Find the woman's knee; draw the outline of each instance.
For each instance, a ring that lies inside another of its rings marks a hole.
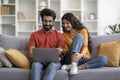
[[[84,39],[83,35],[81,34],[76,34],[75,37],[75,39]]]

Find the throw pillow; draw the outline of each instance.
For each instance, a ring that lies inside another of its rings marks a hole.
[[[0,69],[3,65],[1,61],[0,60]]]
[[[12,66],[12,64],[9,60],[5,55],[5,48],[4,50],[1,46],[0,48],[0,61],[2,62],[5,67],[11,68]]]
[[[9,49],[5,51],[7,56],[13,64],[17,66],[18,67],[28,69],[30,68],[30,63],[26,56],[22,54],[22,53],[17,50],[13,49]]]
[[[118,67],[119,65],[120,56],[119,58],[120,54],[120,41],[112,41],[114,42],[109,42],[100,44],[100,48],[99,53],[100,54],[106,55],[108,58],[108,62],[107,66],[114,67]]]

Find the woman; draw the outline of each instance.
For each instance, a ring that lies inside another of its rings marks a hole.
[[[73,75],[78,73],[78,70],[85,69],[97,68],[105,66],[107,64],[108,58],[106,56],[102,55],[99,56],[95,58],[91,58],[90,53],[90,48],[91,48],[89,44],[90,44],[90,39],[89,34],[87,30],[77,18],[71,13],[67,13],[63,15],[62,20],[62,24],[63,32],[65,40],[64,55],[63,62],[62,60],[63,66],[62,65],[61,69],[66,70],[70,70],[70,74]]]

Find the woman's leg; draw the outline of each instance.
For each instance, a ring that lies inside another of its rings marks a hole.
[[[61,63],[59,62],[55,62],[57,63],[50,63],[47,67],[45,71],[45,76],[44,74],[43,80],[54,80],[55,75],[57,70],[59,70],[61,66]]]
[[[102,67],[106,65],[108,61],[108,58],[106,56],[102,55],[99,56],[95,58],[85,59],[81,59],[77,62],[79,63],[78,66],[79,64],[78,68],[79,70],[82,69],[89,69]]]
[[[43,67],[43,64],[39,62],[33,62],[31,71],[32,71],[31,75],[32,73],[31,77],[32,75],[32,80],[41,80],[41,75]]]
[[[84,40],[83,35],[79,34],[77,34],[74,38],[72,43],[70,47],[68,52],[64,58],[63,63],[64,64],[71,64],[71,59],[72,61],[71,56],[73,52],[78,53],[79,53],[83,44],[83,40],[84,42],[83,38]]]

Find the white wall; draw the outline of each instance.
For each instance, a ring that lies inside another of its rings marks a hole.
[[[2,20],[0,15],[0,34],[2,33],[2,27],[1,29]],[[1,5],[0,7],[0,13],[1,15]],[[0,1],[0,6],[1,4],[1,0]]]
[[[104,31],[104,30],[108,25],[112,25],[116,23],[117,23],[118,19],[119,17],[120,19],[120,14],[119,16],[120,12],[120,9],[119,4],[120,6],[119,2],[120,4],[120,0],[99,0],[98,7],[98,11],[99,9],[98,14],[99,18],[99,22],[98,26],[99,26],[98,30],[98,34],[101,35],[105,34]]]

